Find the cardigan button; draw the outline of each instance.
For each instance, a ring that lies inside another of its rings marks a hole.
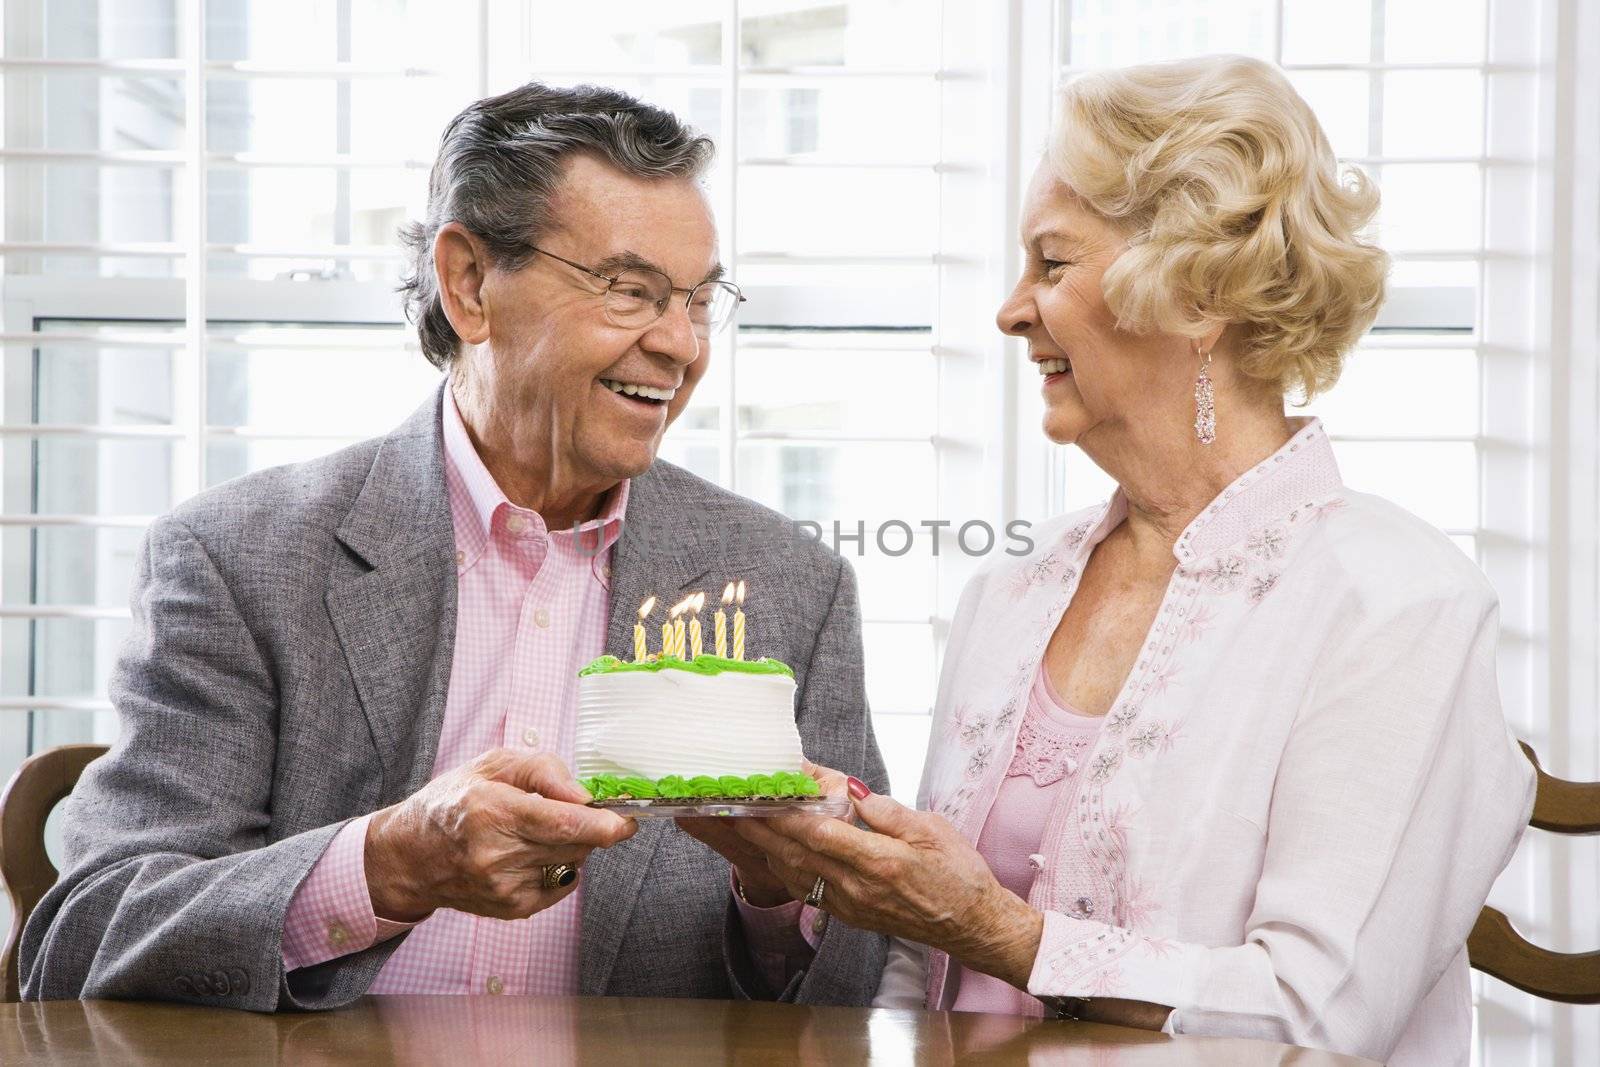
[[[1043,870],[1045,858],[1043,854],[1036,853],[1028,855],[1027,861],[1030,868],[1036,872]]]
[[[1074,903],[1074,911],[1077,916],[1081,918],[1086,918],[1090,916],[1094,913],[1094,904],[1091,898],[1085,897],[1080,897]]]

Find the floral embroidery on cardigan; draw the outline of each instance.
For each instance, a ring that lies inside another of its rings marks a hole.
[[[1102,751],[1091,760],[1090,775],[1092,781],[1101,783],[1110,778],[1121,762],[1121,753],[1117,751]]]
[[[1258,604],[1274,588],[1279,579],[1280,575],[1274,572],[1258,575],[1252,578],[1249,594],[1249,599],[1252,604]]]
[[[1212,565],[1209,576],[1209,585],[1212,591],[1219,593],[1230,593],[1239,587],[1245,577],[1247,566],[1244,559],[1235,555],[1225,555],[1217,559]]]
[[[1107,730],[1113,733],[1120,733],[1133,723],[1139,713],[1136,707],[1124,707],[1114,711],[1108,716],[1105,724]]]
[[[1287,541],[1287,531],[1283,526],[1275,525],[1255,531],[1246,541],[1246,551],[1259,560],[1266,561],[1281,558],[1284,554]]]

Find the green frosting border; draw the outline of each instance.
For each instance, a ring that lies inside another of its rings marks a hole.
[[[688,660],[668,656],[642,662],[624,661],[610,655],[602,655],[580,670],[579,677],[613,673],[644,672],[655,673],[664,670],[679,670],[706,676],[713,676],[727,672],[760,675],[781,675],[794,678],[794,670],[783,662],[768,658],[753,660],[738,660],[712,655],[701,654]]]
[[[657,799],[811,797],[821,795],[820,785],[808,775],[798,772],[780,771],[772,774],[755,774],[748,776],[685,776],[669,775],[656,780],[638,776],[603,774],[579,780],[596,800],[625,799]]]

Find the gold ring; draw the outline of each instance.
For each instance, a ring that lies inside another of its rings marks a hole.
[[[571,885],[578,878],[578,869],[573,865],[569,864],[545,865],[542,871],[542,885],[544,889],[549,890],[564,888]]]
[[[813,908],[820,908],[822,903],[825,886],[824,877],[818,876],[811,890],[804,900],[805,904]]]

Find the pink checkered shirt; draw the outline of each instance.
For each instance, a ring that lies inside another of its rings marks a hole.
[[[482,463],[448,389],[443,407],[445,474],[457,544],[458,614],[453,663],[434,777],[499,746],[553,752],[571,765],[574,746],[577,671],[605,649],[611,549],[619,537],[630,486],[624,481],[609,496],[603,515],[574,531],[549,531],[538,513],[511,504]],[[282,945],[286,970],[314,965],[410,930],[410,935],[388,959],[369,990],[373,993],[465,993],[570,995],[577,994],[582,887],[558,905],[525,919],[506,922],[442,908],[417,924],[395,923],[373,914],[364,868],[364,842],[369,816],[353,820],[338,833],[296,892],[286,916]],[[753,963],[776,989],[811,956],[811,944],[799,931],[800,903],[762,910],[737,901]],[[599,533],[600,552],[574,539]]]

